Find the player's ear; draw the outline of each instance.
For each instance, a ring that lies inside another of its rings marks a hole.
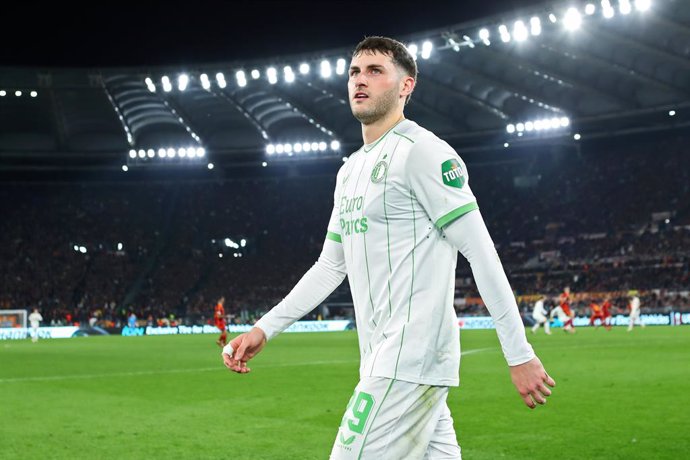
[[[413,91],[415,87],[416,81],[410,76],[406,75],[401,79],[400,86],[400,96],[406,99]]]

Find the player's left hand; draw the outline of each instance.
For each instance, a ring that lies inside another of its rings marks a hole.
[[[546,398],[552,394],[551,390],[547,387],[555,387],[555,382],[547,373],[538,357],[535,356],[532,360],[522,364],[510,367],[511,378],[516,388],[526,405],[532,409],[538,404],[542,405],[546,403]]]

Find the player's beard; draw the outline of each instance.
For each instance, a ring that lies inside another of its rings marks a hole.
[[[366,125],[371,124],[383,118],[395,108],[398,101],[398,88],[395,87],[385,92],[375,99],[370,96],[371,103],[373,101],[372,107],[368,108],[359,107],[353,102],[351,105],[351,109],[354,117],[363,124]]]

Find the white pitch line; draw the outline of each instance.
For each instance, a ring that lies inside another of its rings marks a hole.
[[[227,371],[221,364],[220,366],[203,368],[148,371],[139,371],[112,373],[92,374],[65,375],[59,376],[27,377],[10,378],[0,379],[0,384],[5,383],[52,381],[70,380],[91,379],[117,377],[123,377],[144,376],[165,374],[186,373],[217,371]],[[318,361],[272,364],[262,365],[261,368],[272,368],[302,366],[342,364],[356,364],[360,361],[348,360],[325,360]],[[489,350],[493,350],[493,348],[483,348],[465,351],[460,354],[464,355],[468,355]]]

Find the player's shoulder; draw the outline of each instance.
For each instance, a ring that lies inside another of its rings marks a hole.
[[[449,144],[434,133],[411,120],[405,120],[393,129],[393,134],[403,139],[415,149],[418,149],[426,147],[430,145],[439,145],[452,150]]]
[[[407,162],[413,169],[424,165],[433,164],[437,161],[445,162],[450,160],[459,161],[461,165],[465,165],[460,156],[453,147],[434,133],[410,120],[406,120],[394,131],[398,135],[405,138],[409,146],[409,154]]]

